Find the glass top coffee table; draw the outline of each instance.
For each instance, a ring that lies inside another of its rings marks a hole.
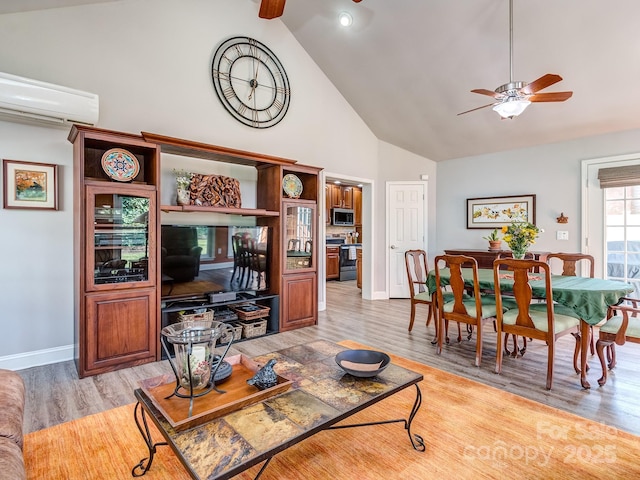
[[[421,405],[421,394],[418,383],[423,379],[422,375],[391,363],[383,372],[373,378],[358,378],[345,373],[335,362],[335,355],[348,348],[322,340],[281,350],[253,358],[255,362],[263,365],[273,358],[277,360],[275,368],[278,374],[291,381],[291,387],[285,392],[256,402],[245,407],[202,422],[187,429],[173,428],[172,422],[145,389],[136,389],[134,393],[138,401],[133,415],[150,454],[132,469],[132,474],[137,477],[143,475],[150,469],[157,446],[169,445],[194,479],[228,479],[255,465],[264,462],[256,478],[258,478],[276,454],[323,430],[357,427],[402,422],[414,450],[425,451],[425,445],[421,436],[411,433],[411,424]],[[416,386],[416,398],[406,418],[349,425],[336,423],[412,385]],[[164,441],[156,442],[152,439],[148,423],[149,417],[162,434]],[[212,392],[206,396],[220,394]]]

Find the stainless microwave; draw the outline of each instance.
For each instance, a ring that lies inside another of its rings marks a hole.
[[[354,226],[354,210],[350,209],[334,208],[332,211],[332,225],[341,226]]]

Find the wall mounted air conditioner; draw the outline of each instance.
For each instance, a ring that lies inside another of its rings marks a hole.
[[[97,124],[99,113],[99,100],[98,95],[61,86],[4,73],[0,72],[0,119],[11,121],[45,123],[51,125],[65,126],[72,123],[79,123],[89,125]]]

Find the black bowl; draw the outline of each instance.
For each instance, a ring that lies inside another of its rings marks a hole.
[[[389,356],[383,352],[368,350],[346,350],[341,352],[336,355],[335,359],[338,365],[346,372],[354,376],[359,377],[366,378],[375,376],[380,373],[389,365],[391,361]]]

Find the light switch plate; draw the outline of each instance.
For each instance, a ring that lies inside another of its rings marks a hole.
[[[557,240],[569,240],[569,232],[567,231],[557,231],[557,237],[556,235]]]

